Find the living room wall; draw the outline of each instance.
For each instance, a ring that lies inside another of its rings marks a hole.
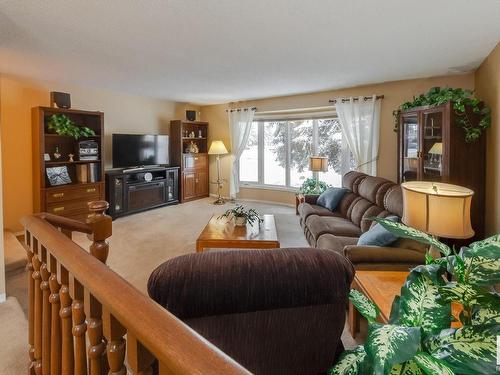
[[[228,116],[225,110],[231,108],[249,107],[253,106],[257,107],[257,111],[270,111],[305,108],[323,107],[329,105],[329,100],[338,97],[365,96],[375,94],[384,96],[381,108],[381,121],[379,156],[377,167],[379,176],[393,180],[397,179],[397,137],[393,129],[394,123],[392,111],[405,101],[411,100],[413,96],[426,92],[430,87],[439,86],[459,87],[469,89],[474,89],[474,73],[467,74],[388,82],[343,89],[306,94],[222,104],[201,107],[202,119],[210,123],[209,140],[221,139],[229,149],[230,145]],[[271,201],[287,204],[294,204],[294,192],[257,188],[240,188],[239,198],[252,200]],[[221,159],[222,177],[228,180],[231,172],[231,157],[227,155]],[[216,175],[215,157],[210,157],[210,176]],[[229,187],[226,183],[222,191],[224,196],[229,195]],[[216,187],[212,184],[210,188],[212,194],[216,194]]]
[[[158,133],[169,134],[169,121],[182,114],[185,109],[193,107],[185,104],[109,91],[86,88],[72,85],[41,81],[7,75],[0,75],[0,121],[2,128],[2,149],[4,189],[3,193],[4,209],[4,228],[14,231],[22,230],[19,220],[22,216],[32,213],[33,206],[32,193],[31,115],[31,108],[37,106],[50,106],[49,91],[59,91],[71,93],[72,108],[88,110],[96,110],[104,112],[105,126],[105,167],[111,167],[111,133]]]
[[[487,130],[487,162],[486,185],[486,233],[490,235],[496,233],[500,233],[500,127],[500,42],[476,71],[475,74],[475,87],[477,96],[485,102],[491,107],[492,115],[492,121],[491,128]]]

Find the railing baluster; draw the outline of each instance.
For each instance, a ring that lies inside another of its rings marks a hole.
[[[27,262],[26,267],[28,282],[28,343],[29,345],[28,352],[30,363],[29,370],[29,374],[32,375],[34,374],[34,309],[34,280],[33,273],[34,269],[33,264],[33,254],[31,245],[32,243],[31,233],[26,230],[25,233],[25,242],[27,254]]]
[[[49,301],[51,304],[51,342],[50,365],[50,375],[61,375],[61,321],[59,313],[60,313],[60,297],[59,295],[60,285],[57,279],[57,259],[49,253],[49,259],[48,264],[50,273],[49,282],[50,293]]]
[[[127,371],[124,363],[126,348],[126,342],[123,337],[127,331],[114,316],[103,306],[103,320],[104,334],[108,342],[107,345],[107,356],[110,369],[109,374],[118,375],[126,375]]]
[[[105,373],[106,369],[105,370],[106,357],[104,356],[106,349],[106,344],[103,338],[102,309],[102,305],[92,296],[88,290],[85,290],[85,297],[84,301],[85,307],[85,313],[87,317],[87,329],[89,340],[88,355],[90,371],[89,372],[90,375],[100,375]]]
[[[33,367],[36,374],[41,375],[42,373],[42,365],[41,361],[42,355],[42,292],[40,288],[41,280],[40,269],[41,263],[39,256],[38,241],[34,237],[32,243],[33,255],[32,262],[34,270],[33,274],[34,284],[34,312],[33,310],[34,318],[34,358]]]
[[[86,339],[85,335],[87,327],[85,322],[84,301],[84,288],[74,276],[70,274],[70,293],[73,299],[72,306],[73,329],[72,329],[74,345],[75,375],[86,375],[87,371],[86,346]]]
[[[131,370],[134,375],[144,375],[152,373],[152,365],[154,361],[154,357],[138,340],[134,335],[129,332],[127,334],[127,354],[128,364]]]
[[[88,238],[93,241],[90,247],[90,253],[95,257],[105,264],[108,256],[109,246],[105,239],[109,238],[112,234],[112,218],[104,213],[110,207],[107,201],[96,201],[88,203],[89,209],[93,213],[86,222],[92,227],[92,234],[88,234]]]
[[[49,300],[50,295],[49,282],[50,274],[47,265],[47,249],[42,246],[40,254],[42,262],[40,268],[40,273],[41,279],[40,288],[42,292],[42,372],[44,375],[50,373],[51,337],[51,306]]]
[[[58,262],[58,273],[60,280],[61,287],[59,291],[61,306],[60,312],[61,324],[61,358],[62,356],[61,370],[63,375],[72,375],[74,372],[74,356],[73,347],[72,324],[72,312],[71,308],[72,302],[69,291],[69,274],[65,267]]]

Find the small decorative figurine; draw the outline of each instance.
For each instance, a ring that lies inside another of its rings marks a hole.
[[[73,160],[74,154],[70,154],[72,153],[68,154],[69,158],[69,162],[74,162],[74,158]]]
[[[202,132],[203,131],[199,130],[198,135],[199,138],[202,138]]]
[[[190,138],[195,138],[195,133],[193,130],[190,134]]]
[[[186,148],[185,152],[188,153],[199,153],[199,149],[197,145],[193,142],[191,141]]]
[[[56,146],[54,154],[52,155],[54,155],[54,159],[58,160],[59,159],[61,158],[61,154],[60,154],[58,146],[57,148]]]

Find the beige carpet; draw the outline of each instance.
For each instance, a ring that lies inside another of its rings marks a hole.
[[[194,252],[196,239],[199,234],[213,214],[220,214],[235,204],[227,203],[223,206],[215,206],[211,204],[213,198],[200,200],[179,205],[164,207],[117,219],[113,223],[113,236],[109,239],[110,247],[107,265],[144,293],[146,293],[147,281],[152,270],[165,261],[177,256]],[[244,205],[255,208],[262,214],[275,214],[278,236],[282,247],[307,247],[308,245],[301,230],[294,208],[285,206],[252,202],[240,202]],[[27,301],[26,278],[24,271],[10,276],[7,280],[7,294],[17,298],[23,310],[27,312]],[[73,239],[86,249],[90,243],[84,234],[76,234]],[[347,349],[356,345],[351,336],[344,330],[343,341]],[[8,324],[3,315],[0,310],[0,317],[1,325]],[[26,335],[20,335],[23,340]]]
[[[0,347],[0,374],[5,375],[16,375],[25,373],[28,365],[27,340],[27,332],[28,328],[26,319],[17,301],[14,297],[9,297],[6,302],[0,304],[0,336],[2,343]]]

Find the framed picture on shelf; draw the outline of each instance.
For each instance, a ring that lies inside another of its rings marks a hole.
[[[49,182],[51,186],[57,186],[62,185],[69,184],[72,182],[70,177],[66,166],[61,166],[57,167],[54,167],[46,168],[46,172]]]

